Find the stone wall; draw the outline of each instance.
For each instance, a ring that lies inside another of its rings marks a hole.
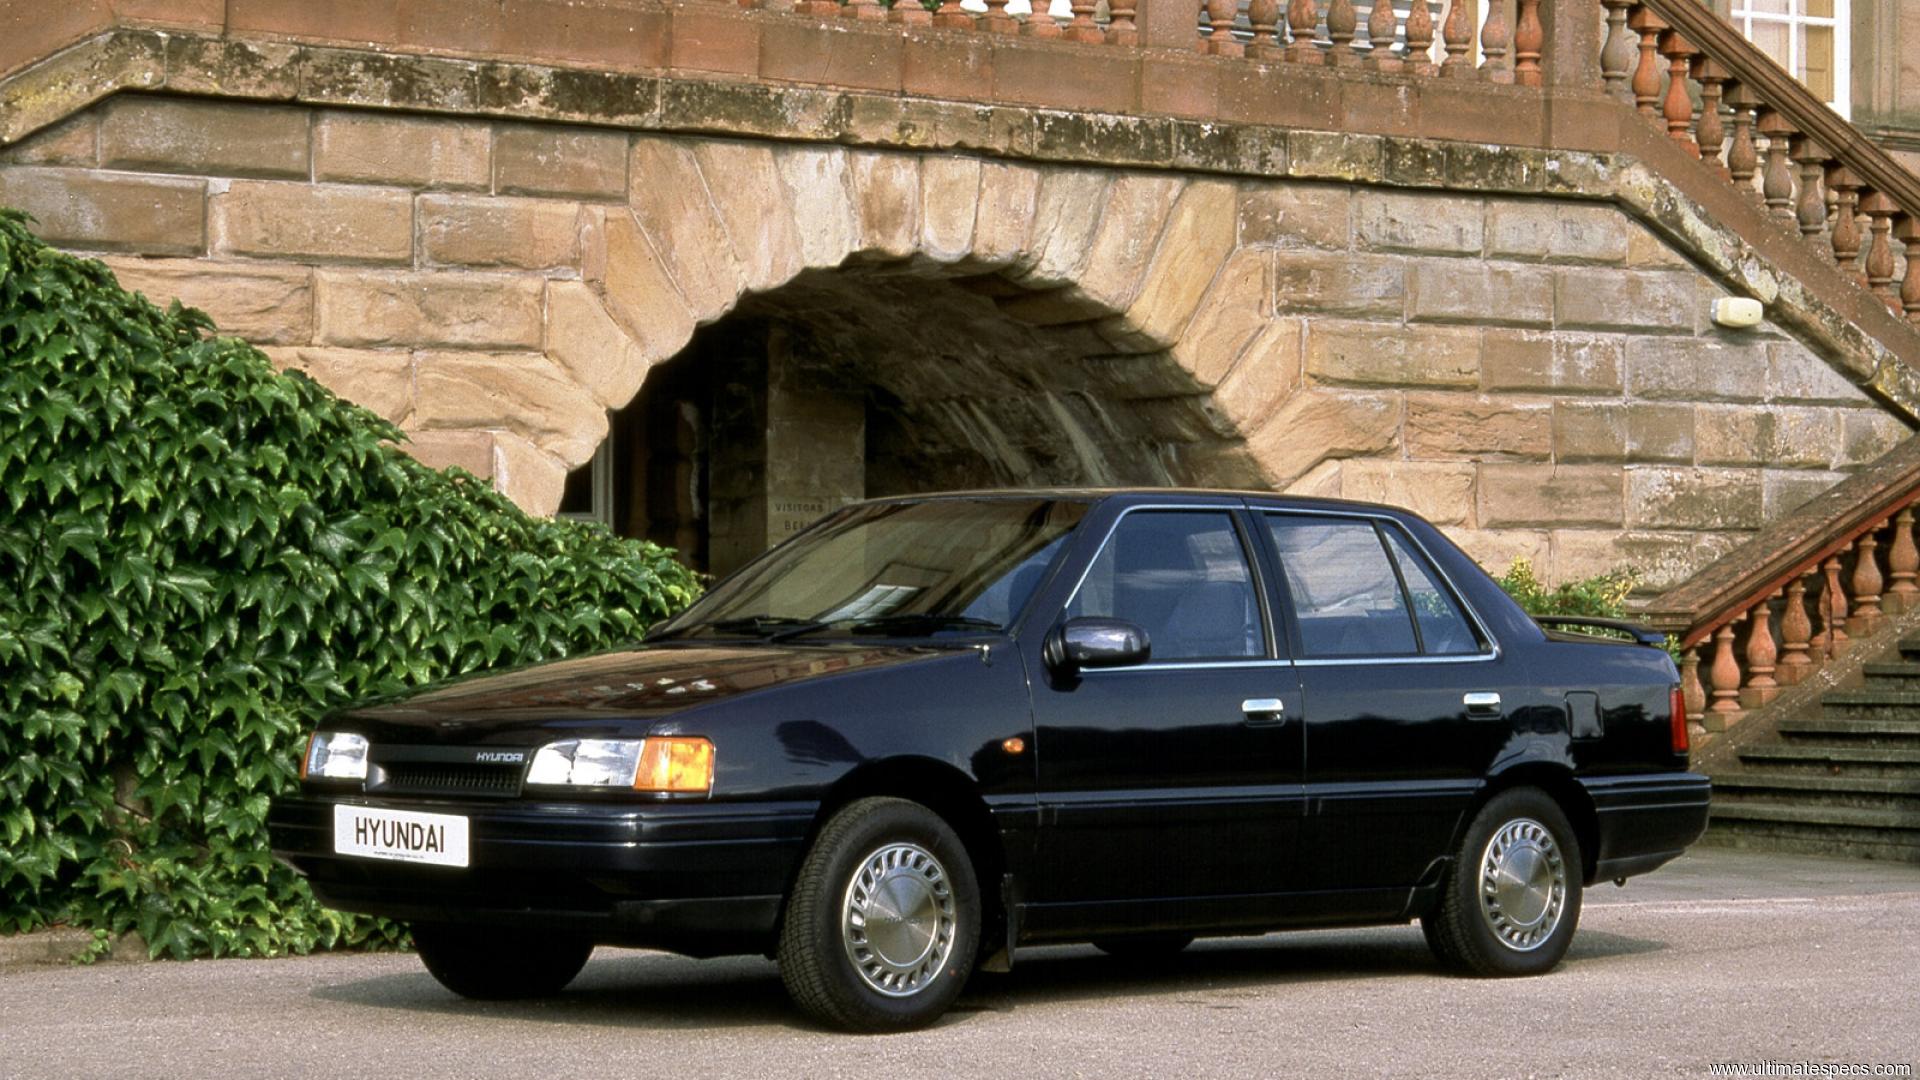
[[[1322,179],[1264,179],[483,120],[121,95],[0,153],[0,203],[30,209],[52,242],[105,256],[126,283],[163,302],[175,296],[408,431],[422,459],[472,468],[536,512],[557,506],[566,471],[585,462],[653,365],[680,352],[696,327],[739,312],[800,328],[840,364],[839,377],[885,398],[894,419],[864,438],[888,458],[867,475],[869,493],[955,484],[1168,483],[1254,486],[1404,503],[1440,522],[1491,567],[1526,554],[1559,580],[1631,563],[1665,585],[1905,436],[1906,428],[1821,358],[1778,330],[1715,331],[1705,315],[1720,286],[1612,203],[1565,194],[1483,194],[1530,159],[1486,151],[1422,191],[1381,182],[1331,156]]]

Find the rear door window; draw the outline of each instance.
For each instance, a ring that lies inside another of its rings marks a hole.
[[[1265,519],[1292,599],[1305,658],[1418,655],[1419,650],[1414,623],[1396,569],[1373,524],[1369,520],[1270,514]]]

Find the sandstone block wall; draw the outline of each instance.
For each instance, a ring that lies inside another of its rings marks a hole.
[[[899,414],[869,441],[869,493],[954,484],[1175,483],[1255,486],[1401,503],[1438,521],[1495,571],[1524,554],[1561,580],[1631,563],[1666,585],[1902,438],[1908,430],[1821,358],[1778,330],[1718,331],[1706,319],[1719,286],[1614,205],[1566,196],[1483,195],[1467,167],[1446,191],[1341,179],[1343,144],[1325,142],[1327,180],[1239,178],[540,124],[121,95],[0,153],[0,203],[30,210],[51,242],[105,257],[131,288],[207,309],[223,327],[400,424],[423,460],[472,468],[535,512],[556,507],[567,471],[585,462],[653,365],[680,352],[696,327],[740,310],[799,326]]]

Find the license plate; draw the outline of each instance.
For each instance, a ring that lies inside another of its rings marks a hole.
[[[468,821],[464,816],[415,812],[337,804],[334,810],[334,850],[339,854],[386,860],[460,867],[468,867]]]

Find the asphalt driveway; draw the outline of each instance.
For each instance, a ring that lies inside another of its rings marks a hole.
[[[936,1029],[906,1036],[852,1037],[813,1030],[788,1009],[774,965],[758,959],[695,961],[646,952],[602,950],[563,996],[535,1004],[474,1004],[451,997],[408,956],[329,955],[298,959],[42,968],[0,975],[0,1076],[51,1080],[58,1077],[756,1077],[777,1077],[1582,1076],[1706,1076],[1721,1062],[1920,1063],[1920,867],[1702,849],[1656,875],[1592,891],[1569,961],[1552,976],[1490,982],[1449,977],[1436,970],[1415,927],[1313,932],[1201,943],[1168,964],[1133,966],[1080,947],[1024,951],[1011,975],[983,977]]]

